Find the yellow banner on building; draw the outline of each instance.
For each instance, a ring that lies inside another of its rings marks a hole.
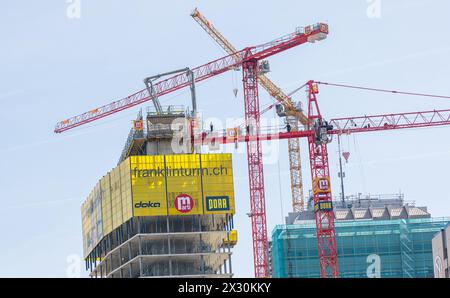
[[[161,155],[155,156],[134,156],[130,157],[131,186],[133,199],[133,216],[155,216],[167,214],[166,186],[166,182],[165,178],[162,174],[165,167],[165,157]]]
[[[188,215],[203,214],[202,194],[202,186],[200,166],[200,155],[196,154],[190,154],[188,155],[172,155],[166,156],[167,200],[168,198],[169,211],[169,215]]]
[[[200,214],[215,214],[234,213],[234,192],[231,154],[185,154],[181,155],[151,156],[134,156],[130,157],[131,174],[133,198],[133,216],[191,215]]]
[[[81,207],[83,231],[84,251],[85,257],[94,248],[103,237],[133,217],[143,216],[190,215],[213,214],[235,214],[232,161],[231,154],[182,154],[184,155],[131,156],[104,176],[97,184]]]
[[[102,238],[113,230],[121,225],[132,217],[132,198],[130,174],[128,160],[105,175],[96,185],[82,205],[81,211],[82,215],[83,241],[83,246],[85,257],[95,247]]]
[[[204,214],[235,213],[234,197],[233,173],[232,170],[232,159],[231,154],[205,154],[201,156],[201,164],[202,168],[207,169],[203,176]]]

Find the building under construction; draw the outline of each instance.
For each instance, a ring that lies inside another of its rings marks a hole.
[[[237,232],[233,228],[233,216],[235,212],[232,162],[230,154],[196,154],[191,151],[187,154],[176,154],[173,143],[174,138],[190,114],[181,107],[173,106],[156,111],[148,110],[144,116],[141,111],[129,135],[117,166],[100,179],[82,206],[83,243],[86,267],[92,277],[232,277],[231,248],[237,243]]]

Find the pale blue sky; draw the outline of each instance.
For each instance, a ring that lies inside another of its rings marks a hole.
[[[80,205],[100,177],[115,166],[137,108],[125,111],[112,117],[60,135],[52,134],[56,122],[125,96],[143,87],[142,80],[145,76],[188,66],[193,67],[220,57],[223,53],[188,15],[196,5],[237,48],[261,43],[293,31],[295,27],[326,20],[331,28],[329,38],[323,42],[301,46],[271,58],[271,79],[288,92],[310,79],[342,83],[348,83],[393,89],[450,95],[450,36],[449,2],[444,0],[382,0],[381,18],[368,18],[366,0],[336,1],[245,1],[227,0],[204,1],[82,0],[81,19],[67,19],[65,0],[39,1],[8,0],[0,2],[0,136],[0,152],[3,157],[0,161],[0,229],[2,233],[2,245],[0,249],[0,276],[46,276],[65,277],[67,268],[66,256],[82,253]],[[346,193],[389,193],[404,192],[407,200],[415,200],[418,205],[427,205],[434,216],[450,216],[447,187],[450,164],[450,127],[365,134],[343,139],[344,150],[352,152],[346,167]],[[415,111],[450,107],[446,100],[416,98],[322,87],[319,98],[323,115],[328,118],[397,112]],[[243,103],[239,74],[227,73],[198,85],[198,105],[205,115],[217,117],[243,117]],[[249,210],[246,157],[241,153],[234,156],[237,211],[235,223],[240,235],[233,259],[235,276],[253,276],[249,219],[245,215]],[[290,190],[286,142],[280,142],[280,177],[277,163],[265,166],[269,235],[274,225],[282,222],[281,214],[290,210]],[[336,143],[329,147],[334,194],[338,194]],[[160,99],[163,104],[189,104],[189,94],[187,90]],[[310,187],[308,157],[304,141],[302,147],[305,189]],[[272,101],[262,90],[261,99],[263,105]],[[232,94],[237,82],[240,91],[236,99]],[[281,178],[282,210],[280,200],[279,178]]]

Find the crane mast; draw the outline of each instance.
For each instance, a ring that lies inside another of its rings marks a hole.
[[[334,128],[322,118],[316,96],[318,92],[317,84],[312,81],[308,81],[308,117],[312,124],[314,133],[307,137],[308,143],[312,184],[312,193],[314,206],[316,225],[316,230],[321,277],[339,277],[338,260],[335,229],[334,223],[335,221],[332,202],[331,183],[328,158],[327,145],[331,140],[328,133]]]
[[[293,212],[301,212],[304,208],[304,198],[301,161],[300,148],[300,141],[297,139],[288,139],[288,152],[290,168],[292,203]],[[261,72],[258,77],[258,82],[269,94],[271,96],[283,105],[288,114],[287,121],[294,131],[299,129],[298,120],[304,125],[308,125],[308,119],[303,112],[295,109],[291,99],[288,95],[284,94],[282,90],[278,87],[266,76]],[[229,54],[233,54],[237,52],[236,48],[215,28],[211,22],[207,20],[203,14],[202,15],[197,8],[191,13],[192,18],[203,28],[206,33],[214,39],[217,44]]]
[[[252,142],[247,142],[247,155],[249,180],[250,200],[250,214],[252,226],[252,233],[255,277],[269,277],[267,232],[266,219],[264,179],[263,169],[262,148],[261,141],[258,139]],[[245,118],[245,124],[247,128],[247,132],[250,136],[254,135],[257,136],[260,132],[260,112],[258,90],[258,62],[255,60],[246,62],[242,65],[243,71]]]

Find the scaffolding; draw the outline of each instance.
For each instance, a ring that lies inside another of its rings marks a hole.
[[[335,208],[337,244],[339,259],[340,276],[346,278],[355,278],[374,277],[369,275],[373,258],[379,259],[379,277],[386,278],[433,278],[432,237],[450,222],[449,217],[434,218],[426,211],[427,207],[416,207],[405,201],[403,195],[392,196],[383,195],[381,196],[371,196],[372,200],[361,201],[355,200],[353,208],[338,206],[339,200],[336,200]],[[320,277],[319,262],[317,254],[317,244],[313,211],[305,211],[301,213],[291,213],[287,220],[287,225],[277,225],[272,233],[272,250],[273,277],[286,277],[315,278]]]

